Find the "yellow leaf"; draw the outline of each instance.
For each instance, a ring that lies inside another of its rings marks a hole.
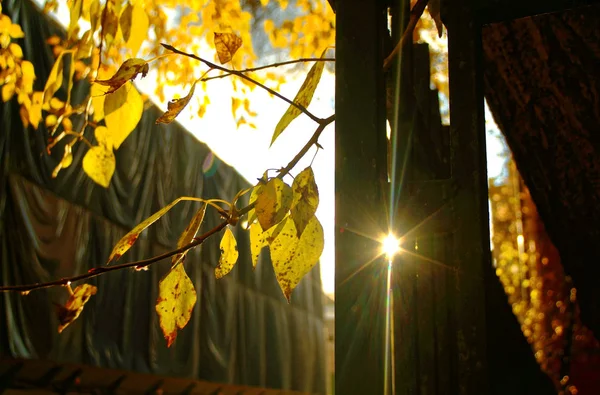
[[[57,58],[51,70],[47,81],[45,85],[42,103],[46,104],[50,102],[55,93],[59,90],[62,85],[63,75],[63,52]]]
[[[292,185],[293,195],[293,200],[291,208],[291,216],[297,230],[297,236],[300,237],[307,225],[314,216],[316,212],[319,202],[319,197],[318,188],[314,178],[314,174],[311,167],[308,167],[296,176]]]
[[[163,123],[168,124],[172,122],[186,106],[188,104],[194,93],[196,83],[194,82],[189,92],[185,97],[178,99],[174,99],[168,102],[168,107],[167,111],[156,120],[156,124]]]
[[[250,240],[251,256],[252,260],[253,268],[256,268],[258,261],[259,256],[262,248],[268,245],[267,240],[268,232],[264,232],[261,227],[259,223],[252,223],[249,230],[250,234]]]
[[[99,0],[91,0],[89,8],[90,22],[90,31],[95,32],[98,26],[101,21],[101,11],[102,11]]]
[[[188,244],[193,240],[197,233],[200,228],[203,221],[206,210],[207,205],[203,204],[202,206],[196,213],[182,234],[181,234],[177,244],[177,248],[183,247]],[[172,268],[181,262],[182,262],[186,255],[187,251],[186,252],[178,254],[172,257]]]
[[[103,9],[102,15],[100,19],[102,29],[101,30],[105,40],[106,44],[107,51],[110,47],[117,34],[119,22],[118,14],[115,9],[114,2],[108,1]],[[118,3],[120,4],[120,0]]]
[[[36,77],[35,75],[35,71],[33,65],[30,61],[22,61],[21,64],[22,79],[28,82],[26,83],[32,85]]]
[[[281,221],[286,215],[290,209],[293,197],[291,188],[280,179],[274,178],[267,182],[258,192],[256,201],[255,210],[258,220],[263,230],[267,230]]]
[[[123,24],[120,26],[123,32],[123,36],[126,43],[126,47],[129,48],[134,56],[139,52],[141,46],[148,36],[149,19],[144,8],[138,4],[130,6],[130,32],[127,38],[125,38],[125,32],[123,28]],[[122,19],[125,12],[125,9],[122,14]]]
[[[218,57],[221,64],[229,63],[236,52],[242,45],[242,39],[236,35],[232,33],[220,33],[214,32],[214,42]]]
[[[123,9],[119,18],[119,26],[120,26],[123,39],[126,43],[129,39],[131,34],[132,24],[133,6],[128,2],[124,9]]]
[[[292,292],[301,280],[314,266],[318,261],[322,253],[324,246],[324,236],[322,227],[317,218],[313,217],[310,221],[299,239],[296,235],[297,231],[293,222],[289,217],[284,220],[285,224],[283,228],[270,244],[270,251],[276,278],[284,295],[289,303]]]
[[[235,238],[232,232],[229,228],[226,228],[222,239],[220,243],[220,248],[221,254],[218,265],[215,269],[215,275],[216,279],[220,279],[226,275],[232,270],[236,263],[239,255]]]
[[[109,257],[107,264],[114,260],[119,259],[124,253],[128,251],[137,240],[140,233],[159,219],[169,211],[174,206],[183,198],[177,198],[168,205],[159,210],[136,226],[122,238],[119,241],[113,248]]]
[[[295,103],[300,105],[305,108],[309,107],[323,72],[325,62],[317,61],[312,67],[309,72],[299,91],[293,101]],[[301,114],[301,110],[291,104],[290,106],[278,123],[273,134],[271,144],[272,145],[279,136],[287,127],[291,122]],[[321,55],[322,59],[326,53],[327,49]]]
[[[85,173],[95,182],[103,187],[108,188],[111,179],[116,167],[116,162],[113,150],[103,145],[99,146],[94,146],[90,148],[84,157],[82,165]]]
[[[6,102],[11,99],[15,92],[16,87],[14,83],[9,83],[2,86],[1,94],[3,103],[4,102]]]
[[[122,143],[135,128],[140,120],[143,112],[143,101],[140,95],[134,86],[129,82],[111,94],[106,96],[104,103],[104,117],[106,125],[110,132],[113,145],[115,149],[118,149]]]
[[[19,59],[20,59],[23,57],[23,53],[21,48],[18,44],[12,43],[9,45],[9,49],[13,56]]]
[[[70,17],[70,21],[67,32],[69,39],[76,38],[78,31],[79,27],[78,22],[80,18],[82,10],[82,6],[83,2],[82,0],[71,0],[69,5]]]
[[[161,329],[169,347],[173,344],[177,335],[177,331],[184,328],[190,320],[192,312],[197,300],[197,295],[192,282],[186,273],[183,265],[178,265],[169,272],[159,283],[159,294],[156,304],[156,311],[159,317],[159,321]]]
[[[91,30],[87,30],[79,41],[77,48],[77,53],[76,51],[75,59],[82,59],[91,57],[93,48],[95,43],[94,43],[92,34],[93,34]]]
[[[90,94],[92,99],[93,115],[93,121],[98,122],[104,118],[104,109],[105,95],[104,90],[101,85],[97,84],[92,84],[90,90]],[[108,77],[108,72],[106,68],[100,67],[98,71],[98,78],[104,78]]]
[[[74,289],[71,295],[64,306],[58,305],[57,307],[58,317],[60,324],[57,331],[60,333],[81,314],[85,305],[91,296],[96,294],[97,290],[97,287],[87,284],[82,284]]]
[[[95,83],[111,87],[106,93],[109,94],[114,92],[117,90],[127,82],[136,78],[138,74],[142,73],[142,78],[145,77],[149,70],[149,67],[145,60],[137,58],[132,58],[125,61],[111,78],[107,80],[96,80]]]
[[[16,39],[22,38],[24,37],[24,33],[21,28],[20,25],[16,24],[12,24],[10,25],[8,34],[9,34],[11,38]]]
[[[69,167],[72,163],[73,159],[71,145],[69,144],[65,144],[63,157],[56,167],[52,173],[52,178],[56,178],[60,170]]]

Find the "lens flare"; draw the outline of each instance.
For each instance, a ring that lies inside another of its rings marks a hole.
[[[394,235],[390,233],[383,239],[381,243],[382,249],[382,253],[386,255],[388,259],[393,257],[395,255],[400,251],[400,241]]]

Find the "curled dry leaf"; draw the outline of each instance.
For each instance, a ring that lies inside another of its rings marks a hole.
[[[282,221],[290,209],[293,197],[292,191],[291,187],[278,178],[270,179],[258,192],[256,200],[255,211],[259,222],[263,230],[267,230]]]
[[[169,347],[173,344],[177,335],[177,331],[184,328],[190,320],[192,312],[197,300],[197,295],[193,284],[184,269],[184,265],[177,265],[159,282],[159,295],[157,299],[155,308],[159,318],[159,322],[161,329]]]
[[[70,324],[77,319],[83,310],[84,305],[88,302],[89,298],[97,292],[97,287],[87,284],[82,284],[75,288],[64,306],[60,305],[57,305],[57,310],[59,322],[58,332],[60,333]]]
[[[114,260],[119,259],[124,253],[130,249],[133,244],[137,241],[140,233],[163,216],[174,206],[180,201],[184,199],[178,198],[172,202],[147,218],[135,227],[122,238],[119,241],[113,248],[109,257],[107,264]]]
[[[95,83],[110,87],[106,93],[109,94],[114,92],[127,82],[137,77],[141,72],[142,78],[145,77],[149,70],[149,66],[145,60],[137,58],[133,58],[125,61],[111,78],[107,80],[95,80]]]
[[[237,50],[241,47],[242,43],[242,39],[238,36],[232,33],[220,33],[214,32],[214,42],[219,61],[222,64],[228,63],[233,57]]]
[[[177,248],[180,248],[190,243],[194,238],[199,230],[204,218],[206,210],[207,205],[203,204],[202,206],[196,213],[184,231],[180,236],[177,244]],[[184,260],[187,251],[176,255],[172,257],[172,267],[174,267]]]
[[[284,295],[289,303],[291,294],[301,280],[314,266],[318,261],[322,253],[324,246],[324,236],[322,227],[317,218],[313,216],[299,239],[297,236],[297,231],[293,221],[288,217],[281,223],[285,225],[272,241],[269,247],[272,261],[277,280]]]
[[[296,227],[298,237],[300,237],[307,225],[315,215],[319,202],[318,188],[314,178],[314,174],[312,168],[308,167],[296,176],[292,185],[293,195],[293,200],[291,210],[291,217]]]
[[[317,61],[312,67],[307,75],[305,80],[293,101],[293,102],[306,108],[310,105],[316,89],[321,78],[325,63],[322,61]],[[279,136],[287,127],[291,122],[301,114],[301,110],[291,104],[276,126],[270,145],[272,145]],[[321,58],[325,56],[327,49],[322,53]]]
[[[193,96],[195,89],[196,82],[195,81],[189,92],[185,97],[178,99],[174,99],[168,102],[168,107],[167,111],[156,120],[156,124],[163,123],[168,124],[172,122],[187,105]]]
[[[236,263],[239,255],[235,238],[232,232],[229,228],[226,228],[222,239],[220,243],[220,248],[221,254],[218,265],[215,269],[215,277],[219,279],[225,276],[232,270]]]

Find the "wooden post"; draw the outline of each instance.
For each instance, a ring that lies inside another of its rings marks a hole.
[[[382,258],[373,260],[379,251],[380,243],[358,233],[378,237],[377,233],[386,231],[386,209],[383,203],[382,187],[386,180],[385,96],[384,92],[382,39],[386,29],[385,9],[380,1],[337,0],[336,83],[336,256],[335,323],[335,392],[346,395],[382,394],[384,381],[384,343],[386,286],[385,265]]]

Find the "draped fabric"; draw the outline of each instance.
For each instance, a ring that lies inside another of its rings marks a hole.
[[[311,392],[325,392],[325,344],[319,271],[316,267],[298,286],[289,305],[280,291],[270,262],[263,257],[253,272],[250,258],[248,233],[237,226],[234,230],[240,254],[236,268],[222,280],[214,280],[214,270],[220,254],[218,234],[188,253],[185,265],[199,295],[190,323],[178,334],[175,345],[168,349],[159,327],[155,306],[159,279],[168,271],[168,262],[152,265],[148,271],[121,270],[88,280],[98,288],[98,293],[91,298],[80,317],[61,334],[56,333],[58,324],[54,304],[66,302],[67,291],[60,287],[31,292],[27,295],[0,293],[0,356],[48,359],[166,375]],[[105,264],[113,246],[126,232],[142,220],[180,196],[230,199],[241,189],[249,186],[234,170],[223,163],[206,147],[176,124],[157,126],[153,123],[162,112],[153,106],[146,110],[137,128],[116,152],[117,167],[109,188],[105,189],[93,183],[81,170],[81,162],[87,148],[83,143],[75,146],[73,164],[52,180],[51,173],[62,155],[62,145],[58,145],[49,156],[45,152],[48,133],[42,126],[37,130],[23,128],[15,100],[0,105],[0,284],[7,285],[41,282],[74,275]],[[5,0],[2,9],[23,27],[26,39],[21,42],[27,60],[34,62],[37,78],[36,89],[41,91],[53,62],[52,54],[43,43],[53,34],[62,34],[59,28],[40,13],[30,1]],[[175,248],[178,238],[199,206],[187,201],[178,205],[145,232],[121,261],[130,261],[151,257]],[[202,230],[206,231],[218,223],[219,219],[209,208]],[[76,86],[75,102],[84,98],[88,87],[81,83]]]
[[[558,250],[566,273],[571,276],[575,285],[583,323],[593,330],[597,337],[600,333],[600,234],[600,74],[600,4],[559,13],[543,15],[490,25],[483,28],[485,95],[495,120],[505,135],[519,170],[529,189],[546,228]]]

